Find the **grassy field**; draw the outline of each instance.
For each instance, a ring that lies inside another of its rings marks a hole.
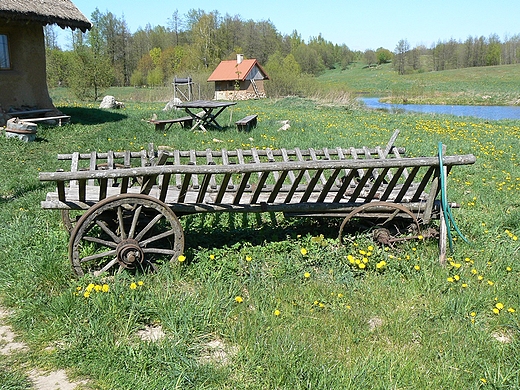
[[[387,64],[374,68],[363,68],[360,63],[356,63],[346,70],[335,70],[329,71],[319,77],[319,81],[333,89],[340,87],[357,94],[361,93],[385,98],[389,101],[396,103],[431,104],[459,104],[482,105],[520,105],[520,65],[469,68],[438,72],[430,72],[399,76],[393,69],[391,64]]]
[[[12,313],[8,322],[31,348],[0,359],[0,389],[26,389],[28,370],[65,368],[72,379],[88,379],[85,389],[427,389],[520,389],[520,264],[520,156],[520,121],[476,121],[451,117],[352,110],[295,98],[242,102],[224,114],[222,123],[229,124],[247,114],[259,114],[259,126],[250,133],[237,132],[232,125],[221,131],[194,133],[174,127],[168,132],[156,132],[145,120],[156,114],[163,119],[173,114],[160,111],[165,104],[128,102],[122,111],[100,111],[95,104],[73,104],[55,95],[55,104],[74,119],[69,126],[39,129],[37,142],[25,143],[0,137],[0,219],[0,300]],[[53,186],[39,183],[38,172],[68,167],[56,160],[57,153],[142,149],[150,142],[181,149],[367,146],[385,145],[395,128],[402,130],[397,145],[406,147],[409,156],[435,155],[439,140],[446,144],[448,153],[474,153],[478,159],[476,165],[455,168],[449,178],[449,198],[462,206],[454,212],[458,225],[471,244],[458,240],[447,267],[438,265],[435,240],[411,241],[390,249],[375,245],[368,235],[356,236],[347,246],[340,246],[336,239],[340,221],[288,220],[281,215],[199,216],[181,218],[186,234],[186,262],[161,266],[157,274],[121,275],[111,279],[73,278],[67,255],[68,236],[61,226],[59,212],[42,210],[39,203]],[[290,120],[291,129],[279,132],[280,120]],[[364,269],[348,259],[367,257]],[[145,340],[154,331],[165,336],[156,341]]]

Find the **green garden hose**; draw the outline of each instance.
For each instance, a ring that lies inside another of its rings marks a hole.
[[[470,243],[467,239],[462,233],[458,227],[455,221],[450,207],[447,199],[446,178],[444,174],[444,170],[442,156],[442,142],[439,142],[438,146],[439,166],[440,171],[441,193],[441,198],[442,210],[447,229],[447,234],[449,242],[449,246],[451,253],[453,250],[453,241],[451,231],[451,226],[455,230],[460,237],[467,243]]]

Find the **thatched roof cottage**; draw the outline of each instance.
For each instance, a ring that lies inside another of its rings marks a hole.
[[[46,69],[44,35],[43,26],[50,24],[56,24],[63,28],[79,29],[84,32],[91,28],[91,23],[76,7],[70,0],[0,0],[0,126],[5,112],[26,108],[41,109],[55,109],[49,96],[46,81]]]

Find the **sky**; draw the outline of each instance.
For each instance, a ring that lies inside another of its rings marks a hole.
[[[185,15],[190,9],[200,9],[206,12],[218,10],[221,15],[240,15],[242,20],[264,21],[269,19],[281,34],[288,35],[297,30],[301,37],[306,41],[321,34],[324,39],[338,45],[345,44],[352,50],[376,49],[382,47],[393,51],[400,39],[406,39],[412,48],[421,44],[429,47],[439,41],[447,41],[452,39],[464,41],[468,37],[488,37],[492,34],[497,34],[502,40],[507,36],[520,34],[520,0],[378,0],[320,0],[316,1],[302,0],[262,0],[257,2],[230,0],[195,0],[180,2],[172,0],[72,0],[88,19],[97,7],[101,13],[110,12],[119,18],[124,17],[132,33],[148,24],[166,26],[176,9],[179,15]],[[59,43],[65,50],[70,41],[70,28],[60,35]]]

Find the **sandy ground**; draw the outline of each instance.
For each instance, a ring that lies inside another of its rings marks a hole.
[[[78,388],[78,386],[86,384],[86,381],[78,382],[70,382],[68,379],[65,371],[61,370],[50,372],[43,372],[36,369],[26,373],[33,383],[35,389],[40,390],[73,390]],[[8,355],[15,352],[21,352],[29,349],[26,344],[16,341],[16,335],[9,326],[3,324],[6,318],[10,313],[0,306],[0,355]]]

